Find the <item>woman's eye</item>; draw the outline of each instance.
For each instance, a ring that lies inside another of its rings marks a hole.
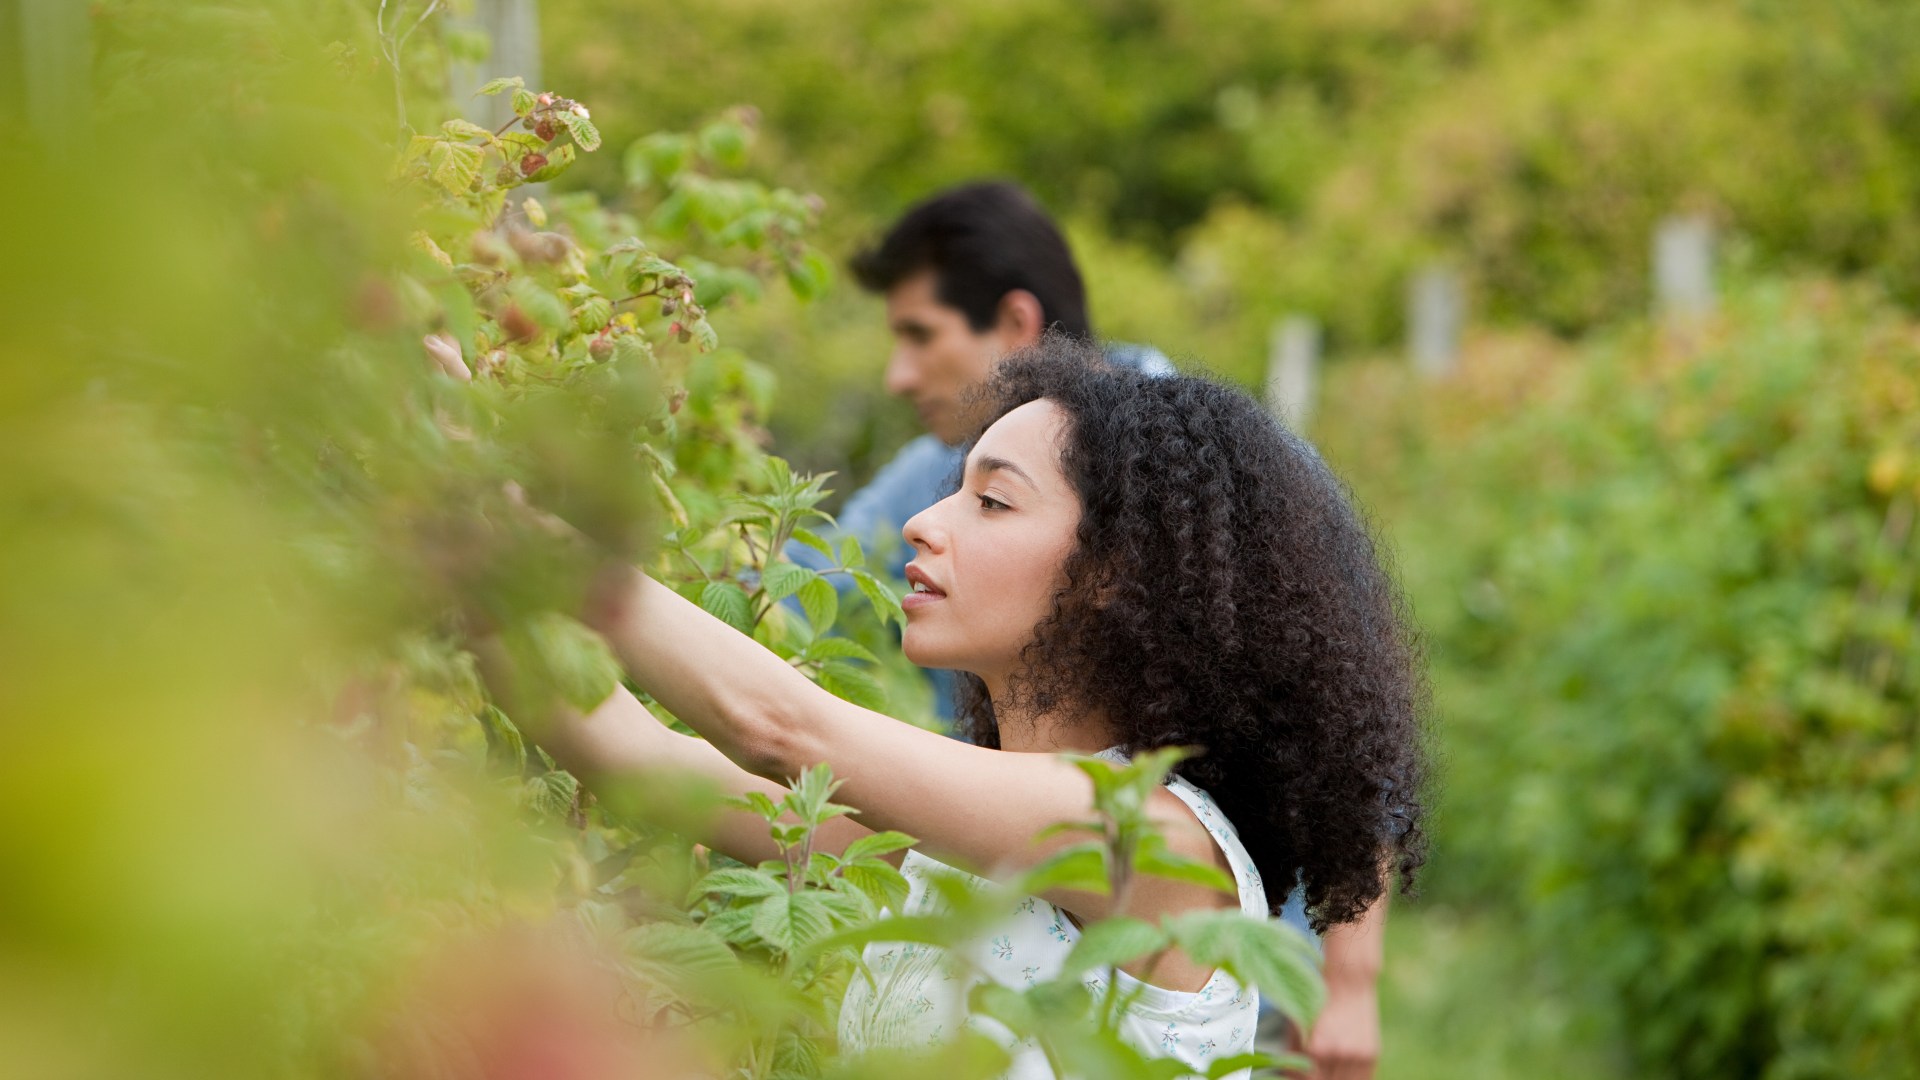
[[[1007,505],[986,495],[979,495],[978,497],[982,509],[988,510],[1008,509]]]

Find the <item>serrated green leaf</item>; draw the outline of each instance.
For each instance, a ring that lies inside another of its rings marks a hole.
[[[904,631],[906,623],[899,597],[888,587],[871,574],[857,569],[854,574],[857,586],[869,602],[877,616],[884,622],[894,623]]]
[[[884,708],[887,702],[885,688],[872,673],[843,660],[828,660],[821,665],[819,682],[822,687],[849,702],[876,711]]]
[[[790,289],[803,301],[815,299],[826,291],[831,281],[831,267],[823,254],[809,248],[801,258],[788,262],[785,269],[786,276]]]
[[[1165,921],[1164,926],[1179,946],[1197,964],[1222,968],[1240,983],[1256,987],[1284,1015],[1304,1028],[1309,1027],[1325,1000],[1325,986],[1317,970],[1318,958],[1311,945],[1295,930],[1278,921],[1255,918],[1237,910],[1188,912]]]
[[[619,682],[622,670],[600,635],[565,615],[549,613],[535,617],[503,635],[521,670],[531,678],[545,684],[570,705],[588,711],[603,702]]]
[[[478,176],[484,154],[479,148],[445,140],[437,140],[427,153],[429,179],[452,195],[467,195]]]
[[[694,344],[702,352],[710,352],[717,348],[719,343],[717,333],[704,316],[694,320],[691,324],[686,327],[692,334]]]
[[[1161,843],[1144,843],[1134,856],[1134,866],[1139,872],[1160,878],[1200,885],[1231,895],[1237,895],[1238,888],[1232,877],[1217,867],[1178,855],[1166,849],[1162,838],[1156,835],[1150,838]]]
[[[1282,1067],[1303,1071],[1311,1067],[1311,1060],[1295,1057],[1289,1059],[1277,1058],[1269,1054],[1253,1052],[1217,1059],[1209,1063],[1207,1073],[1208,1080],[1217,1080],[1251,1069]]]
[[[754,932],[770,945],[783,951],[791,952],[802,949],[834,932],[834,923],[828,907],[820,894],[808,892],[778,893],[756,906],[752,922]]]
[[[739,959],[721,936],[708,929],[675,923],[657,922],[636,927],[622,935],[620,942],[622,953],[639,971],[672,985],[684,982],[687,977],[726,971],[739,967]]]
[[[696,895],[718,893],[730,897],[759,898],[786,891],[784,883],[773,879],[755,870],[739,867],[730,867],[712,871],[701,878],[692,891]]]
[[[813,549],[830,559],[835,558],[835,552],[827,540],[815,532],[803,527],[797,527],[792,530],[792,539]]]
[[[829,636],[819,638],[807,646],[801,656],[806,660],[858,660],[878,665],[879,660],[872,652],[859,643],[845,637]]]
[[[580,116],[570,111],[558,111],[553,114],[556,120],[567,129],[575,143],[584,151],[591,152],[597,150],[601,144],[601,135],[588,118]]]
[[[784,811],[764,792],[750,791],[735,799],[729,800],[729,804],[757,814],[769,822],[777,820]]]
[[[443,133],[452,138],[473,138],[477,137],[491,141],[493,137],[491,132],[486,128],[463,119],[456,118],[443,122],[442,129]]]
[[[910,848],[917,842],[915,838],[901,832],[889,830],[862,836],[850,843],[842,853],[842,858],[849,861],[880,856],[896,851]]]
[[[699,605],[711,614],[744,633],[750,633],[752,628],[752,618],[750,601],[745,591],[736,584],[724,581],[713,581],[705,584],[700,596]]]
[[[483,732],[487,741],[489,758],[493,760],[503,769],[515,775],[525,772],[527,752],[523,736],[507,716],[496,707],[488,705],[481,710],[480,715]]]
[[[520,309],[545,331],[555,333],[566,330],[570,325],[571,313],[567,304],[556,293],[530,278],[520,277],[513,281],[507,292]]]
[[[898,869],[879,859],[864,859],[851,862],[842,868],[841,875],[848,883],[865,895],[877,906],[897,911],[901,910],[910,892],[910,884]]]
[[[1103,844],[1089,842],[1065,847],[1022,875],[1015,887],[1018,892],[1034,895],[1053,889],[1066,889],[1090,892],[1103,895],[1110,890],[1107,850]]]
[[[525,83],[523,78],[518,76],[496,78],[488,81],[477,90],[474,96],[493,96],[510,89],[524,89]]]
[[[832,628],[837,617],[839,604],[838,594],[831,582],[817,576],[797,590],[796,595],[816,635],[822,635]]]
[[[1095,968],[1122,965],[1163,949],[1170,941],[1169,935],[1159,927],[1135,918],[1114,917],[1096,921],[1086,927],[1068,955],[1062,970],[1063,976],[1072,976]]]
[[[522,86],[514,89],[511,101],[513,111],[518,116],[525,117],[535,109],[538,103],[536,95]]]
[[[612,304],[606,297],[596,295],[588,298],[575,307],[571,312],[573,327],[577,332],[584,334],[593,334],[605,327],[612,317]]]
[[[780,601],[799,591],[806,583],[820,577],[813,569],[788,562],[769,562],[762,573],[761,586],[771,600]]]

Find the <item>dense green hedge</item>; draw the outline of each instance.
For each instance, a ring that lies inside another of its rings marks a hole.
[[[1660,216],[1679,209],[1708,210],[1771,257],[1878,275],[1903,298],[1920,296],[1920,78],[1904,47],[1920,33],[1920,8],[1901,0],[1640,0],[1604,4],[1526,0],[1484,6],[1437,0],[1265,4],[1239,0],[996,3],[858,2],[828,6],[732,0],[692,8],[626,5],[608,0],[547,0],[553,81],[608,103],[600,113],[614,142],[660,124],[693,124],[730,100],[762,108],[779,143],[769,159],[833,202],[827,229],[849,239],[936,187],[986,172],[1017,176],[1063,214],[1187,259],[1225,295],[1262,316],[1288,306],[1318,312],[1345,344],[1382,344],[1398,334],[1403,275],[1424,258],[1451,258],[1468,270],[1483,308],[1502,318],[1581,331],[1645,304],[1648,233]],[[595,163],[597,184],[616,184],[612,160]]]
[[[1638,327],[1574,352],[1541,341],[1482,344],[1454,383],[1422,387],[1397,366],[1357,366],[1334,380],[1321,430],[1335,465],[1357,478],[1398,541],[1436,665],[1449,788],[1431,884],[1438,895],[1500,910],[1522,939],[1612,1011],[1640,1076],[1897,1076],[1920,1056],[1920,790],[1920,628],[1915,617],[1920,541],[1920,328],[1872,297],[1834,287],[1742,289],[1722,324],[1675,337]]]

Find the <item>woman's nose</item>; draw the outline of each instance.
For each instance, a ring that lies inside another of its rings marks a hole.
[[[902,537],[910,547],[931,552],[944,545],[944,534],[938,523],[938,512],[946,500],[942,500],[912,516],[902,527]]]

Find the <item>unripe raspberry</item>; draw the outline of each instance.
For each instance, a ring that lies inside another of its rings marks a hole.
[[[499,318],[499,322],[509,341],[524,341],[535,337],[539,332],[539,325],[517,305],[510,304]]]
[[[548,164],[548,159],[543,153],[529,153],[520,160],[519,169],[522,175],[529,177],[544,167]]]
[[[614,351],[614,345],[610,338],[603,334],[595,337],[590,342],[588,350],[592,359],[597,362],[604,362],[610,359]]]

